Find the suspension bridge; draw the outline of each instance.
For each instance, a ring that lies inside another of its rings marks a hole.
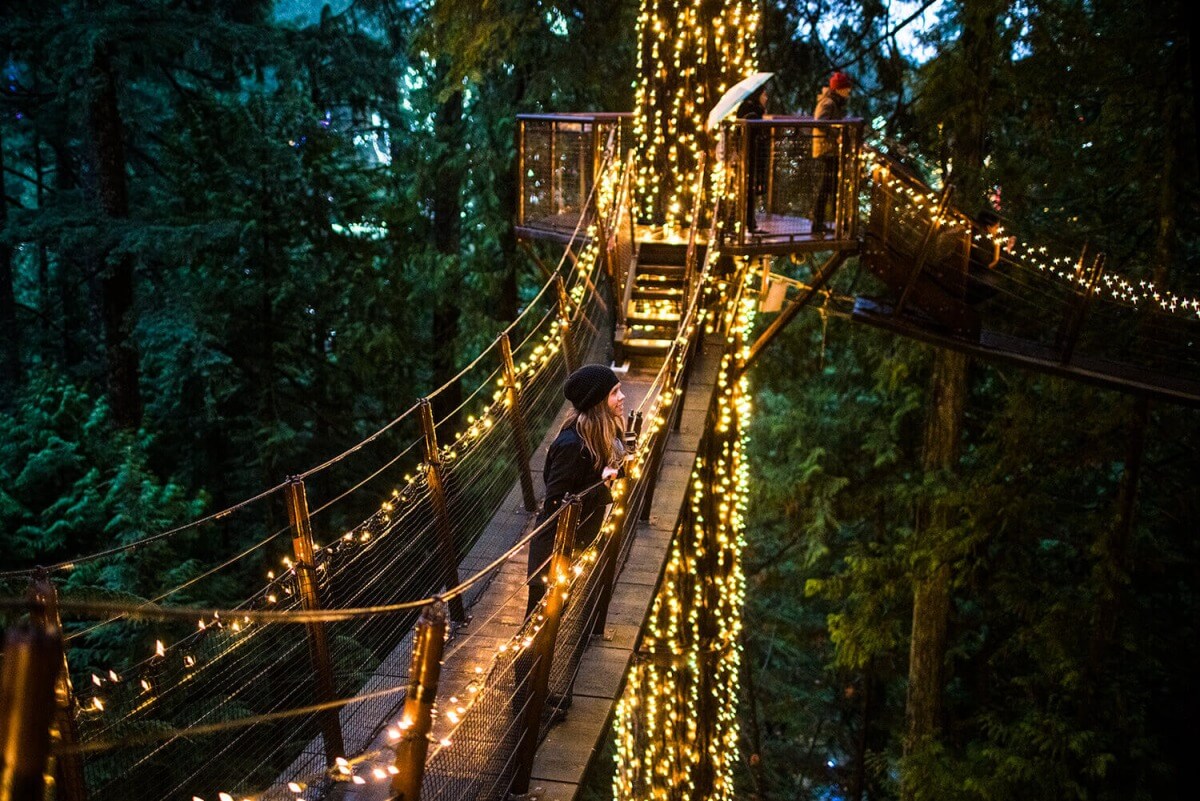
[[[424,799],[574,798],[609,727],[618,741],[614,783],[621,797],[639,797],[654,777],[669,777],[686,798],[720,794],[734,757],[740,597],[741,430],[749,411],[742,373],[798,313],[819,301],[824,313],[988,359],[1175,403],[1200,402],[1200,304],[1107,272],[1102,254],[1056,256],[1028,244],[1002,248],[999,263],[982,274],[972,262],[972,246],[994,242],[954,208],[952,188],[928,188],[888,154],[864,146],[862,123],[784,117],[726,123],[722,150],[698,170],[690,224],[671,231],[637,224],[628,114],[527,115],[519,119],[519,235],[562,246],[556,266],[528,249],[547,280],[522,313],[451,382],[469,388],[459,408],[435,420],[436,391],[345,452],[199,521],[98,554],[3,576],[8,586],[28,585],[28,596],[6,601],[10,626],[0,682],[5,797],[32,799],[46,782],[59,800]],[[595,541],[575,542],[576,502],[541,524],[556,531],[548,594],[527,617],[527,544],[535,532],[539,467],[564,415],[561,384],[572,369],[591,360],[615,363],[634,408],[628,421],[638,444]],[[196,578],[140,602],[61,591],[69,578],[185,536],[208,535],[273,505],[289,522]],[[212,610],[187,603],[197,582],[225,576],[288,538],[293,550],[239,605]],[[146,655],[134,665],[74,666],[72,645],[118,635],[142,637]],[[837,140],[838,177],[825,233],[811,229],[820,166],[810,155],[816,134]],[[835,289],[834,275],[855,263],[874,285],[860,291]],[[333,526],[336,511],[365,496],[375,511],[348,526]],[[752,147],[766,154],[766,186],[757,198],[749,173]],[[799,276],[771,270],[781,254],[809,267]],[[742,210],[761,202],[759,233],[747,231]]]

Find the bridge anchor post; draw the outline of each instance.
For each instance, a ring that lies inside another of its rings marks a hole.
[[[571,352],[570,323],[571,314],[569,297],[566,292],[564,280],[561,273],[555,273],[555,282],[558,299],[558,312],[560,323],[560,332],[561,346],[566,372],[569,376],[575,370],[573,357]]]
[[[515,692],[520,693],[522,686],[526,687],[527,703],[523,712],[521,737],[517,746],[516,767],[510,795],[519,796],[528,793],[541,725],[542,712],[548,696],[549,682],[556,640],[570,582],[572,553],[581,504],[577,497],[567,496],[558,520],[549,574],[549,584],[541,609],[542,623],[529,647],[534,649],[533,660],[517,660],[531,665],[526,677],[516,676],[517,687]]]
[[[59,747],[69,749],[79,744],[79,737],[74,715],[75,699],[68,666],[65,641],[61,635],[62,626],[58,608],[58,597],[56,589],[45,571],[39,571],[34,577],[29,593],[33,602],[31,618],[42,630],[57,633],[52,639],[58,650],[56,680],[54,684],[54,706],[52,723]],[[54,766],[55,796],[63,801],[86,801],[87,789],[82,759],[78,753],[68,753],[56,757]]]
[[[509,406],[511,411],[512,431],[515,444],[518,454],[518,469],[524,504],[526,511],[534,511],[537,505],[530,465],[530,452],[524,416],[521,391],[519,387],[509,338],[507,332],[500,335],[500,346]]]
[[[295,573],[302,607],[308,611],[319,611],[321,607],[316,574],[315,551],[305,487],[302,479],[294,477],[288,483],[285,490],[288,518],[293,534],[292,544],[295,561]],[[323,621],[313,621],[306,624],[310,653],[315,679],[314,697],[318,704],[333,703],[336,694],[327,632]],[[339,757],[346,757],[338,709],[328,708],[317,713],[325,748],[326,764],[331,767]]]
[[[394,767],[397,771],[391,780],[392,801],[419,801],[427,756],[432,719],[432,708],[436,698],[447,623],[446,604],[436,599],[432,604],[425,607],[417,624],[412,654],[410,671],[402,717],[400,738],[395,747]]]
[[[0,801],[41,801],[44,794],[50,747],[50,727],[56,711],[56,696],[63,666],[61,629],[40,625],[23,624],[10,629],[5,639],[3,664],[0,670]]]
[[[421,422],[424,438],[425,472],[430,491],[444,569],[444,582],[447,589],[457,586],[459,582],[458,571],[459,557],[450,518],[443,472],[443,465],[439,452],[431,403],[427,397],[420,400]],[[448,604],[452,620],[458,623],[465,623],[467,619],[461,596],[454,596]]]

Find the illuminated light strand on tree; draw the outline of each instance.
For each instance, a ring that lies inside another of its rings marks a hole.
[[[645,657],[631,670],[624,693],[618,703],[615,724],[616,754],[613,793],[615,799],[649,799],[734,798],[733,768],[736,761],[739,732],[736,711],[741,650],[740,639],[745,586],[740,557],[744,544],[744,514],[748,475],[744,454],[746,426],[751,412],[745,377],[731,382],[732,369],[748,352],[740,337],[752,324],[755,302],[749,296],[722,312],[731,316],[727,340],[740,348],[725,355],[717,383],[717,417],[713,435],[720,437],[715,457],[709,465],[699,458],[691,477],[691,525],[681,528],[673,540],[662,584],[649,617],[644,643]],[[699,787],[700,775],[711,776],[711,786]],[[708,567],[696,583],[698,562]],[[716,519],[704,518],[708,509],[716,510]]]
[[[750,0],[641,0],[637,21],[638,75],[642,77],[635,85],[634,137],[639,157],[635,185],[640,215],[673,230],[686,226],[694,192],[693,178],[699,157],[710,145],[705,126],[708,111],[729,87],[757,70],[756,45],[760,20],[759,4]]]

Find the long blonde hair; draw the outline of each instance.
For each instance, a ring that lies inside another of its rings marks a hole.
[[[574,426],[591,456],[596,470],[601,471],[606,467],[619,467],[624,457],[624,446],[623,442],[624,422],[619,416],[613,414],[606,400],[592,406],[584,412],[571,408],[561,430]]]

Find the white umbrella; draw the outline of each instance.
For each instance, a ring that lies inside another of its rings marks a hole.
[[[750,96],[764,83],[773,76],[773,72],[758,72],[742,80],[726,91],[710,112],[707,121],[707,129],[712,130],[727,116],[735,110],[743,100]]]

